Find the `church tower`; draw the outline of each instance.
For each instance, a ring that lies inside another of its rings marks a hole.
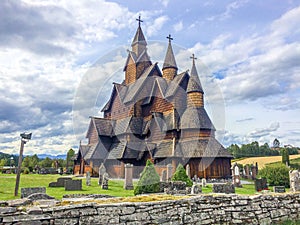
[[[128,85],[135,82],[142,74],[146,68],[147,68],[152,64],[150,60],[150,58],[147,53],[147,43],[145,37],[141,28],[141,22],[144,22],[140,19],[140,15],[138,19],[136,19],[138,22],[138,27],[135,35],[131,44],[132,50],[128,50],[128,55],[124,69],[125,75],[125,85]]]
[[[177,70],[178,70],[175,59],[171,43],[171,40],[173,40],[173,37],[172,39],[170,33],[169,36],[166,38],[169,39],[169,42],[166,54],[164,61],[163,68],[162,67],[163,74],[163,78],[164,78],[168,81],[170,81],[174,79],[174,78],[177,74]]]
[[[203,98],[204,93],[202,87],[197,71],[195,64],[195,59],[194,53],[191,58],[192,60],[192,67],[190,75],[190,78],[188,83],[186,93],[187,91],[187,105],[190,107],[196,107],[196,108],[200,107],[204,107],[204,96]]]

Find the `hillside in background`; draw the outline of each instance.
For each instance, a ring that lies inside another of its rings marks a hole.
[[[264,157],[254,157],[246,158],[239,160],[234,161],[237,162],[239,164],[244,164],[242,165],[251,164],[255,164],[257,161],[258,165],[259,170],[260,169],[264,168],[266,164],[277,162],[281,162],[282,158],[282,156],[268,156]],[[291,155],[289,156],[290,160],[293,159],[300,158],[300,154],[296,155]]]

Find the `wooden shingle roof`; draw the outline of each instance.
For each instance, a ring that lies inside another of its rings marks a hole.
[[[233,158],[233,156],[218,142],[215,138],[211,137],[210,139],[204,139],[184,140],[180,140],[179,145],[184,158],[189,158],[214,157],[218,157]]]
[[[183,129],[204,129],[215,130],[215,128],[210,119],[204,107],[198,107],[200,108],[192,107],[187,107],[185,111],[181,117],[180,124],[180,128]]]

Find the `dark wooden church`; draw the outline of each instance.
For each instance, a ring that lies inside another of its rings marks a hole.
[[[113,88],[110,98],[103,108],[103,118],[97,117],[91,117],[86,137],[88,141],[87,145],[80,144],[74,167],[74,174],[83,174],[88,171],[95,177],[98,173],[99,166],[103,162],[110,177],[124,177],[124,164],[129,163],[134,164],[134,176],[138,177],[148,158],[153,161],[156,169],[159,173],[166,168],[167,164],[172,164],[174,171],[178,164],[189,165],[191,178],[195,175],[201,178],[227,178],[231,176],[231,160],[232,156],[215,138],[215,129],[204,107],[204,92],[196,69],[194,54],[192,58],[192,70],[179,73],[171,44],[172,37],[168,36],[169,41],[162,69],[159,68],[158,63],[152,63],[147,52],[147,43],[141,28],[141,22],[138,18],[139,24],[131,45],[132,49],[128,52],[128,56],[124,68],[125,79],[121,84],[113,83]]]

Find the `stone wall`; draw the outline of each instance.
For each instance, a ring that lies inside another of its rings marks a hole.
[[[294,193],[291,194],[257,195],[253,196],[223,195],[203,195],[191,196],[187,199],[163,201],[162,202],[132,203],[99,204],[90,202],[85,204],[81,204],[62,206],[56,206],[44,208],[39,211],[35,205],[35,210],[27,210],[27,214],[23,211],[19,212],[17,208],[2,205],[0,208],[0,224],[94,224],[193,224],[266,224],[275,223],[283,220],[300,218],[300,193]]]

